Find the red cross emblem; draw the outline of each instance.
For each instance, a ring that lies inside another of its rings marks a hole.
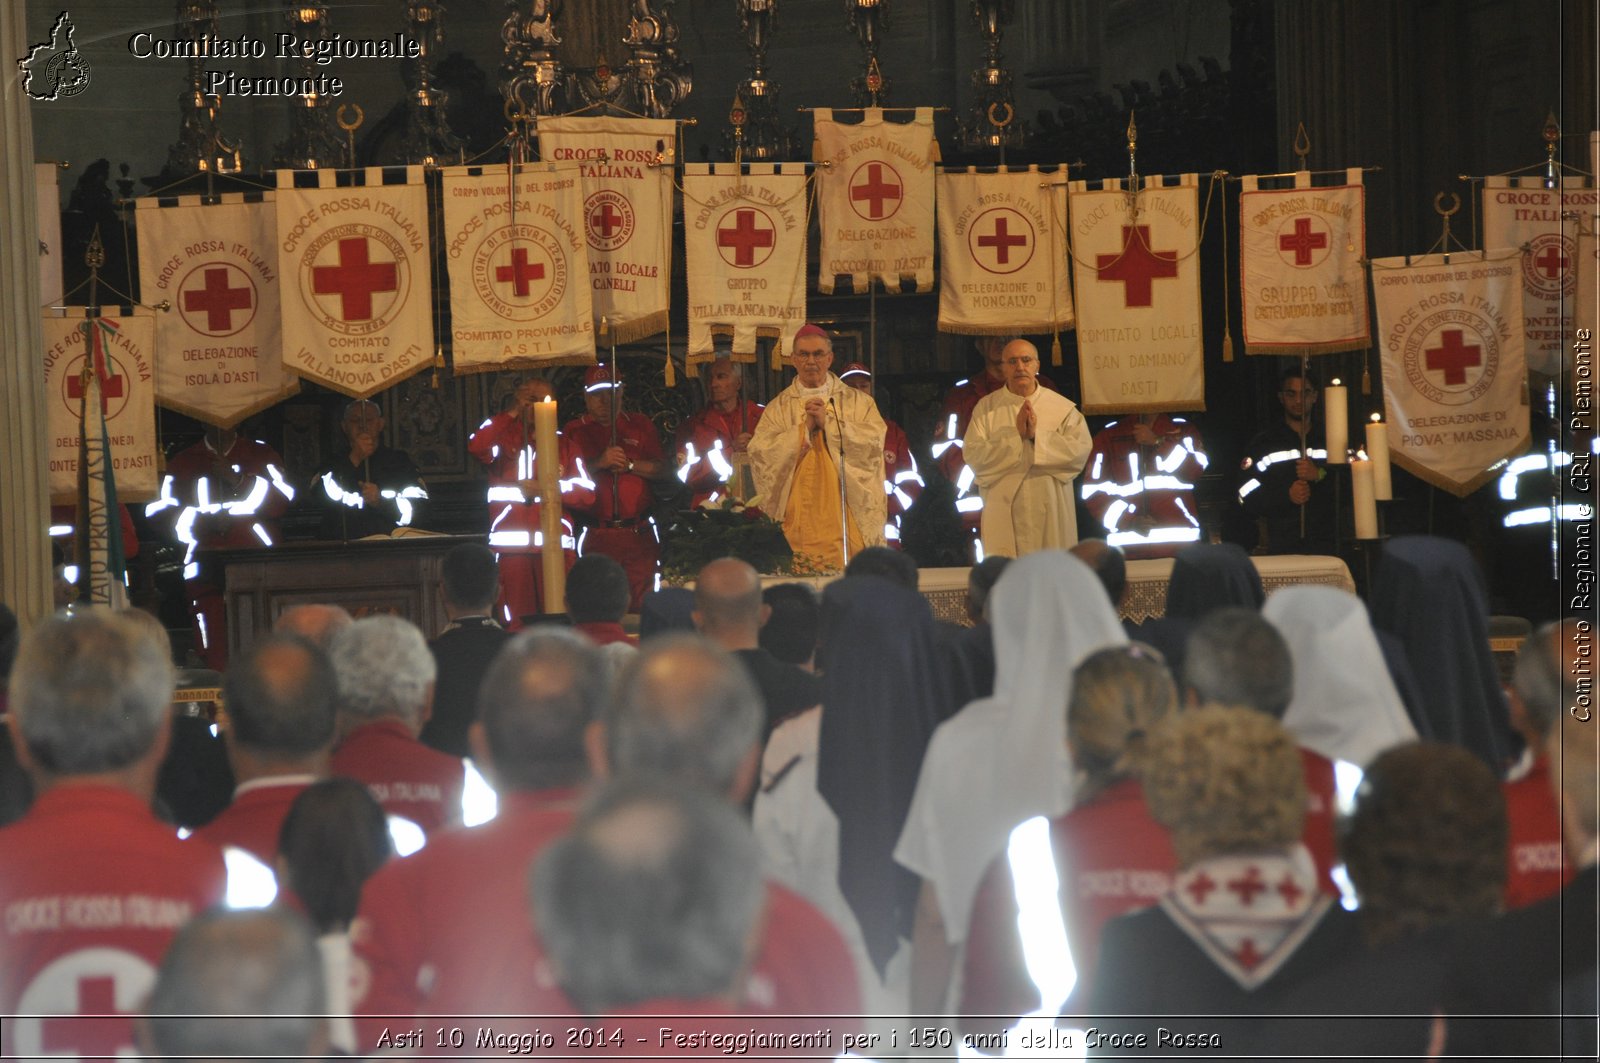
[[[1275,888],[1286,904],[1292,907],[1296,906],[1304,891],[1287,872]]]
[[[1123,225],[1122,230],[1123,245],[1119,253],[1098,255],[1096,262],[1099,279],[1123,282],[1125,286],[1125,308],[1151,307],[1153,299],[1153,280],[1178,277],[1177,251],[1153,251],[1150,246],[1149,225]]]
[[[1482,348],[1478,345],[1465,343],[1463,329],[1446,329],[1441,336],[1441,346],[1425,350],[1426,366],[1429,370],[1443,371],[1445,386],[1458,386],[1466,383],[1466,369],[1482,365]]]
[[[1007,274],[1017,272],[1031,260],[1035,244],[1035,233],[1032,225],[1025,216],[1010,208],[998,207],[986,211],[973,221],[968,231],[969,249],[975,263],[989,273]]]
[[[338,242],[338,266],[317,266],[313,268],[313,292],[320,295],[337,294],[340,298],[342,321],[367,321],[373,318],[373,294],[383,292],[398,292],[398,270],[396,262],[376,263],[369,261],[369,242],[365,236],[341,238]]]
[[[849,199],[852,207],[860,215],[868,220],[879,221],[892,216],[898,211],[903,200],[903,187],[896,171],[889,164],[873,161],[860,166],[852,176],[849,188]],[[865,208],[859,207],[859,203],[866,204]]]
[[[249,310],[253,304],[253,290],[250,286],[234,287],[229,285],[229,266],[207,266],[203,271],[203,287],[185,290],[182,294],[183,309],[186,313],[205,313],[204,331],[216,334],[227,334],[233,331],[233,310]]]
[[[115,372],[115,365],[102,355],[96,359],[100,382],[102,415],[108,413],[108,400],[125,398],[126,392],[126,377]],[[71,403],[69,407],[75,416],[85,393],[85,386],[82,373],[83,361],[79,360],[67,371],[66,384],[67,396]]]
[[[1292,233],[1283,233],[1278,238],[1279,252],[1292,253],[1292,264],[1298,267],[1310,266],[1316,261],[1312,251],[1325,250],[1329,245],[1329,233],[1324,229],[1313,229],[1313,219],[1309,216],[1301,216],[1294,219]]]
[[[624,220],[622,215],[617,212],[611,203],[605,202],[590,215],[590,224],[600,235],[604,239],[609,239],[617,229],[622,226]]]
[[[1008,233],[1007,220],[1004,216],[996,220],[994,231],[988,235],[979,237],[977,243],[982,247],[995,247],[996,261],[1000,264],[1008,264],[1010,248],[1026,246],[1029,240],[1025,235]]]
[[[78,1015],[46,1018],[42,1022],[41,1038],[44,1051],[52,1053],[69,1053],[83,1059],[115,1060],[120,1050],[131,1044],[131,1021],[118,1012],[115,1002],[115,979],[109,976],[80,977],[77,982]]]
[[[497,282],[512,284],[514,293],[517,297],[527,297],[530,293],[529,282],[543,279],[545,275],[545,266],[541,263],[529,261],[527,247],[517,246],[511,251],[511,264],[496,267],[495,278]]]
[[[1196,905],[1203,905],[1210,893],[1216,889],[1218,885],[1202,870],[1185,888],[1193,898]]]
[[[1226,883],[1226,888],[1239,896],[1241,904],[1247,907],[1252,906],[1254,897],[1258,893],[1266,891],[1268,887],[1261,879],[1259,868],[1251,864],[1242,878],[1237,878]]]
[[[1234,957],[1239,964],[1248,970],[1253,970],[1265,957],[1257,951],[1252,938],[1246,938],[1234,953]]]
[[[776,231],[764,213],[752,208],[738,208],[731,212],[735,223],[730,227],[719,225],[716,235],[719,253],[724,260],[735,267],[750,268],[765,262],[775,244]],[[732,259],[722,249],[732,249]],[[757,258],[757,251],[765,249],[766,253]]]
[[[1561,276],[1568,266],[1570,260],[1558,245],[1552,244],[1547,246],[1534,260],[1535,265],[1544,276],[1553,279]]]

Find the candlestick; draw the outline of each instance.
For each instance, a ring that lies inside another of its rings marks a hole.
[[[1366,451],[1373,464],[1374,493],[1377,500],[1387,501],[1392,499],[1392,482],[1387,427],[1380,415],[1375,413],[1366,427]]]
[[[1350,463],[1352,478],[1353,510],[1356,539],[1371,540],[1378,538],[1377,511],[1374,496],[1373,461],[1358,459]]]
[[[1325,440],[1327,452],[1327,462],[1331,464],[1344,464],[1348,459],[1348,390],[1336,377],[1326,390],[1324,401],[1325,405]]]
[[[552,398],[548,396],[534,406],[534,418],[536,454],[536,472],[540,495],[541,558],[544,598],[544,610],[547,614],[564,612],[565,561],[562,546],[562,509],[559,485],[560,459],[556,425],[557,407]]]

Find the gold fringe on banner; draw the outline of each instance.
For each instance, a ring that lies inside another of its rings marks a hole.
[[[1129,416],[1146,413],[1169,413],[1204,412],[1204,406],[1192,400],[1160,403],[1120,403],[1094,406],[1086,405],[1079,406],[1080,412],[1086,415],[1116,414]]]
[[[591,366],[597,364],[597,359],[587,354],[553,358],[515,357],[492,363],[477,363],[455,368],[453,375],[458,377],[486,373],[529,370],[536,371],[563,366]]]
[[[1339,341],[1321,344],[1245,344],[1245,354],[1249,356],[1296,356],[1303,351],[1310,355],[1325,355],[1365,349],[1369,341],[1364,340],[1359,342]]]
[[[617,345],[636,343],[667,329],[669,320],[667,311],[661,309],[631,321],[619,322],[613,320],[609,322],[611,335],[610,342]]]

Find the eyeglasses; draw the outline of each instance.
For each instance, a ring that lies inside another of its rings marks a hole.
[[[809,360],[819,360],[829,356],[831,352],[825,349],[820,350],[810,351],[796,349],[792,352],[792,356],[796,361]]]

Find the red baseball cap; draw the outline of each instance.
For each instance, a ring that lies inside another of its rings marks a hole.
[[[870,379],[872,375],[869,369],[864,365],[858,362],[852,362],[847,365],[844,368],[839,374],[841,380],[857,374],[864,375]]]
[[[586,393],[609,389],[612,385],[611,366],[604,364],[597,364],[587,370],[584,380],[584,389]],[[616,376],[617,386],[621,387],[623,379],[619,368]]]

